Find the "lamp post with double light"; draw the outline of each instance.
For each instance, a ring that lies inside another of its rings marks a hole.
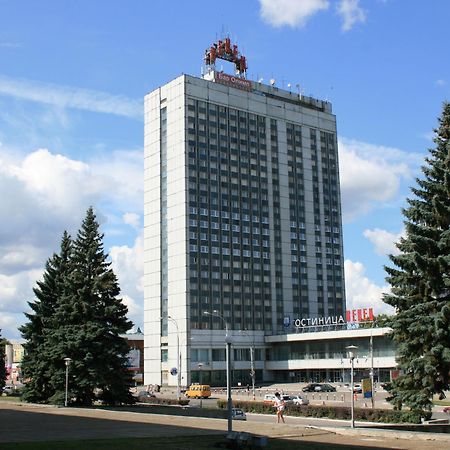
[[[354,361],[358,347],[353,345],[350,345],[346,347],[350,361],[351,365],[351,428],[355,428],[354,411]]]
[[[225,337],[226,349],[226,370],[227,392],[227,410],[228,432],[232,432],[232,405],[231,382],[231,337],[229,334],[228,325],[226,321],[223,316],[219,314],[217,310],[213,310],[212,312],[206,311],[203,312],[204,315],[208,315],[220,318],[223,322],[225,326],[226,333]]]
[[[179,329],[177,321],[174,318],[169,315],[167,318],[175,325],[177,333],[177,363],[178,367],[177,374],[177,399],[180,400],[180,396],[181,374],[181,357],[180,348]]]
[[[68,405],[68,382],[69,366],[72,360],[68,357],[67,356],[64,360],[66,369],[65,370],[65,407],[69,406]]]

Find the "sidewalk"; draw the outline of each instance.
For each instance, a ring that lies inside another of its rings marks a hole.
[[[170,416],[130,412],[76,408],[60,408],[48,406],[6,403],[1,402],[0,407],[0,442],[25,442],[132,437],[207,435],[226,433],[227,421],[222,419]],[[341,427],[310,427],[296,423],[287,416],[287,424],[275,424],[274,416],[270,416],[270,422],[233,422],[233,430],[268,436],[272,438],[300,441],[305,445],[309,442],[319,442],[333,446],[333,444],[378,447],[385,449],[432,450],[448,450],[450,446],[450,435],[436,435],[429,433],[404,433],[396,431],[361,429],[352,430]]]

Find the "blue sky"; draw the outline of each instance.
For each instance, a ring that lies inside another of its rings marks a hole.
[[[0,259],[0,327],[7,338],[18,338],[17,326],[23,323],[27,300],[32,300],[32,285],[41,277],[45,260],[57,249],[64,228],[74,235],[88,206],[94,204],[104,232],[106,248],[110,253],[132,320],[142,326],[143,220],[143,95],[182,73],[200,75],[203,52],[221,33],[228,32],[248,59],[250,78],[276,79],[278,87],[299,86],[302,93],[331,101],[337,116],[344,220],[344,245],[348,307],[374,305],[377,312],[387,311],[380,301],[385,286],[383,266],[404,228],[400,211],[429,148],[443,101],[450,98],[450,65],[447,34],[450,3],[445,0],[256,0],[219,2],[209,1],[117,1],[0,0]]]

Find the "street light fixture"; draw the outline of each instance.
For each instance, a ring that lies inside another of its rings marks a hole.
[[[68,405],[68,380],[69,366],[72,360],[70,359],[72,358],[65,357],[64,360],[66,368],[65,375],[65,407],[69,406]]]
[[[172,317],[169,315],[167,318],[175,325],[177,333],[177,363],[178,367],[177,374],[177,399],[180,400],[180,395],[181,373],[181,357],[180,348],[179,329],[178,324],[176,320]]]
[[[208,315],[220,318],[223,322],[225,326],[226,333],[225,337],[226,349],[226,370],[227,392],[227,404],[228,432],[232,432],[232,405],[231,382],[231,337],[229,334],[228,325],[226,321],[223,316],[219,314],[217,310],[213,310],[212,312],[206,311],[203,312],[204,315]]]
[[[351,366],[351,428],[355,428],[354,411],[354,361],[358,347],[353,345],[350,345],[346,347],[346,348],[348,352],[348,356],[350,360]]]

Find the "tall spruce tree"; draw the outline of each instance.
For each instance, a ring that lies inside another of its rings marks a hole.
[[[129,391],[131,376],[126,367],[128,347],[125,339],[119,336],[131,328],[132,323],[126,319],[127,308],[118,297],[120,290],[117,279],[107,260],[108,255],[103,250],[103,235],[99,233],[99,226],[92,208],[89,208],[73,246],[73,253],[71,261],[71,272],[65,280],[65,285],[54,315],[56,325],[50,337],[55,357],[59,362],[59,366],[52,373],[51,382],[61,397],[65,388],[64,367],[63,358],[68,357],[72,360],[69,369],[69,383],[71,396],[79,404],[90,405],[95,398],[95,391],[100,392],[100,397],[106,404],[121,403],[133,403],[133,398]]]
[[[1,396],[1,391],[5,385],[7,373],[6,372],[6,368],[5,363],[6,365],[5,350],[6,340],[1,337],[1,328],[0,330],[0,394]]]
[[[33,312],[25,314],[29,321],[20,328],[22,336],[25,340],[24,347],[25,352],[22,363],[22,370],[24,378],[28,380],[24,388],[23,397],[26,401],[41,403],[46,403],[54,395],[55,390],[50,381],[52,374],[55,369],[53,349],[49,341],[49,336],[57,325],[54,321],[55,310],[64,288],[66,278],[71,270],[70,266],[72,242],[68,233],[64,232],[61,242],[60,254],[55,254],[47,261],[42,280],[37,282],[37,286],[33,290],[36,300],[28,303]]]
[[[389,256],[395,267],[386,267],[387,279],[391,286],[391,294],[385,295],[384,301],[395,308],[397,314],[391,318],[392,336],[397,346],[397,359],[402,375],[390,385],[391,401],[398,409],[406,406],[428,418],[431,414],[432,398],[435,393],[444,398],[444,390],[449,390],[450,358],[450,104],[446,102],[434,138],[435,148],[431,149],[422,169],[423,179],[417,179],[417,187],[411,189],[415,197],[408,199],[408,207],[404,209],[406,236],[396,245],[401,253],[397,256]]]

